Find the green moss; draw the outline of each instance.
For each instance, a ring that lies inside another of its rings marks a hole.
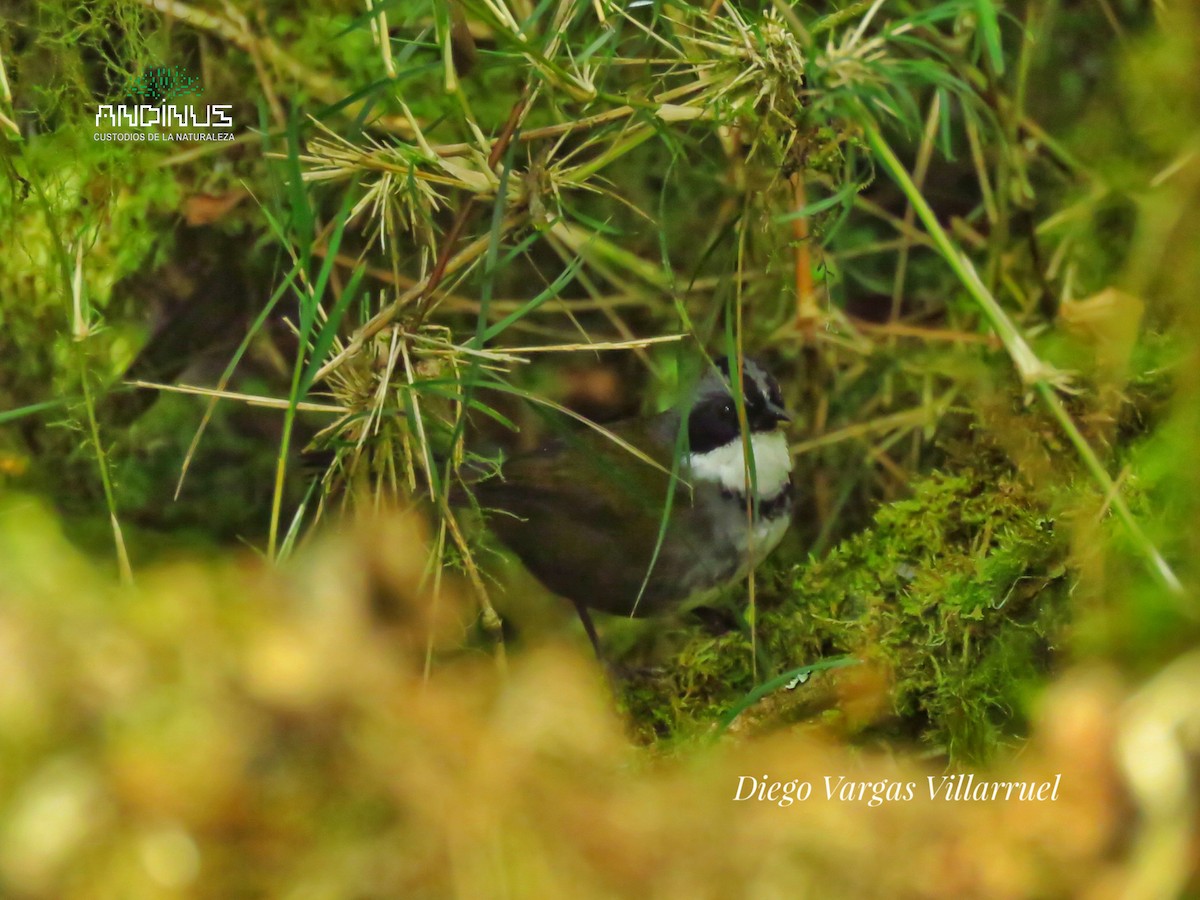
[[[1048,515],[1014,473],[978,468],[930,475],[914,482],[912,497],[880,507],[870,528],[843,542],[824,558],[768,574],[760,583],[759,642],[777,672],[834,655],[853,654],[890,677],[885,712],[866,723],[842,722],[843,727],[868,735],[884,730],[893,738],[912,738],[955,759],[979,760],[1021,733],[1026,695],[1041,681],[1065,623],[1064,543]],[[705,730],[754,685],[749,642],[740,632],[714,637],[695,626],[682,632],[682,645],[665,675],[629,686],[625,703],[647,733],[679,737]],[[808,718],[823,705],[812,696],[822,690],[809,683],[784,698],[768,698],[747,714],[761,728]]]

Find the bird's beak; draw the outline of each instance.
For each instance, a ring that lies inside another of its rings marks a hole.
[[[767,409],[774,419],[776,424],[783,423],[791,423],[794,417],[785,409],[772,403],[768,403]]]

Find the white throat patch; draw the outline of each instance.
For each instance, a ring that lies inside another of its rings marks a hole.
[[[740,434],[727,444],[704,453],[691,453],[685,459],[694,479],[718,483],[726,490],[743,495],[749,494],[750,485],[743,449],[743,441]],[[786,437],[781,431],[752,433],[750,441],[754,457],[758,496],[763,499],[773,498],[788,483],[792,463]]]

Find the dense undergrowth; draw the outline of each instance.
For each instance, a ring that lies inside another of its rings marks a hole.
[[[1067,643],[1069,609],[1065,543],[1048,514],[1014,473],[979,468],[977,463],[951,475],[937,474],[913,482],[913,497],[881,507],[869,528],[839,545],[822,560],[776,568],[763,580],[758,634],[773,671],[788,670],[819,659],[849,654],[867,671],[842,670],[834,677],[889,686],[869,714],[837,706],[835,690],[796,686],[742,721],[742,727],[770,727],[820,718],[821,726],[873,741],[920,742],[924,750],[956,759],[982,759],[1021,735],[1028,702]],[[628,700],[637,720],[654,724],[666,733],[709,728],[756,685],[748,637],[736,633],[713,637],[698,625],[675,636],[682,643],[659,679],[631,688]]]
[[[668,805],[689,790],[619,769],[692,760],[714,780],[734,770],[708,747],[748,746],[754,766],[777,765],[791,747],[824,771],[843,766],[1008,766],[1034,729],[1057,764],[1088,745],[1120,753],[1122,679],[1151,683],[1130,710],[1180,682],[1166,664],[1195,645],[1197,369],[1194,285],[1200,277],[1200,23],[1190,8],[1108,0],[655,3],[400,0],[366,7],[108,1],[86,7],[56,2],[0,5],[0,500],[0,543],[15,576],[0,584],[0,644],[10,645],[2,819],[18,851],[0,851],[0,891],[87,896],[67,871],[93,821],[123,823],[91,861],[122,887],[149,873],[164,892],[216,870],[236,894],[236,867],[211,861],[228,841],[268,860],[253,831],[327,850],[314,863],[335,897],[360,856],[391,889],[479,886],[489,878],[387,752],[437,781],[437,801],[451,807],[491,778],[509,792],[499,815],[531,855],[548,839],[521,790],[560,798],[582,771],[558,753],[619,758],[607,776],[627,803],[644,790]],[[751,582],[730,589],[715,609],[603,629],[633,673],[617,690],[621,723],[596,710],[604,693],[543,645],[583,644],[562,610],[496,553],[477,517],[452,514],[447,498],[497,454],[529,449],[549,433],[659,410],[685,394],[697,357],[745,350],[768,361],[790,405],[799,506],[787,541]],[[93,140],[96,104],[117,102],[145,70],[169,64],[197,74],[205,101],[231,104],[236,141],[194,145]],[[1014,881],[987,882],[995,895],[1078,889],[1105,848],[1158,838],[1123,835],[1111,821],[1050,865],[1030,855]],[[1108,756],[1080,763],[1095,781],[1071,801],[1094,817],[1121,795],[1157,823],[1134,764],[1120,772]],[[412,821],[432,822],[435,864],[394,867],[363,835],[413,839]],[[558,887],[601,863],[533,865],[516,847],[497,868],[516,883]],[[39,851],[38,811],[64,797],[76,838]],[[479,748],[471,778],[430,774],[459,739]],[[199,756],[226,759],[229,779],[180,790]],[[837,841],[836,826],[812,852],[790,849],[808,873]],[[480,762],[494,743],[528,763],[495,770]],[[620,812],[591,793],[565,817]],[[635,857],[638,827],[596,854]],[[546,724],[576,703],[575,738]],[[396,514],[375,532],[352,523],[384,509]],[[777,690],[797,668],[844,662]],[[607,886],[618,892],[639,881],[633,863]],[[1083,710],[1059,728],[1037,714]],[[506,696],[505,661],[526,678]],[[534,672],[568,686],[539,695]],[[483,816],[465,834],[495,838]]]

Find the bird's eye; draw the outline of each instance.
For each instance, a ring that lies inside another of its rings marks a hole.
[[[734,412],[734,407],[732,403],[725,403],[722,409],[722,413],[727,416],[732,416]]]

